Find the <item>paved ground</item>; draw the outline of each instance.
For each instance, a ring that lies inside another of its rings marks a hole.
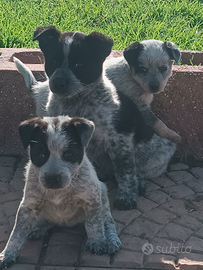
[[[147,191],[145,195],[139,198],[137,210],[124,211],[112,210],[116,223],[118,232],[123,245],[121,250],[115,255],[111,256],[106,255],[100,256],[92,255],[88,252],[83,250],[85,239],[85,233],[82,225],[71,229],[63,228],[56,228],[43,239],[39,241],[27,241],[21,253],[17,264],[10,268],[13,270],[61,270],[120,269],[177,269],[186,270],[203,269],[203,168],[199,167],[189,168],[186,164],[179,163],[171,166],[170,171],[161,177],[152,180],[147,182]],[[27,161],[27,158],[0,157],[0,251],[4,248],[14,223],[15,216],[22,194],[22,190],[24,185],[23,176],[24,165]],[[111,183],[109,186],[109,191],[110,201],[112,202],[116,192],[115,186]]]

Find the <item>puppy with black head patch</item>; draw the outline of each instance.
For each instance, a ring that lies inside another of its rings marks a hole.
[[[42,51],[45,57],[45,71],[49,78],[48,80],[42,83],[36,81],[31,71],[16,58],[14,60],[19,71],[24,77],[28,88],[36,101],[37,113],[40,117],[47,115],[48,116],[68,115],[71,117],[83,117],[94,122],[95,126],[95,131],[89,144],[87,150],[88,157],[95,167],[100,178],[105,179],[115,177],[118,184],[118,194],[116,198],[115,205],[120,210],[136,208],[138,194],[145,190],[145,186],[144,181],[140,178],[134,161],[133,144],[134,134],[132,126],[128,132],[122,131],[118,131],[117,127],[119,124],[119,115],[121,104],[115,88],[111,82],[105,77],[102,71],[102,66],[105,59],[110,53],[113,44],[113,40],[98,32],[94,32],[88,35],[80,32],[68,32],[62,33],[52,25],[48,27],[39,27],[34,32],[34,40],[37,40]]]
[[[118,192],[115,201],[115,206],[120,210],[124,210],[136,208],[138,195],[144,193],[146,186],[143,178],[146,176],[155,177],[164,172],[171,157],[175,151],[176,147],[167,140],[160,142],[160,137],[153,136],[154,132],[140,120],[141,116],[139,111],[130,98],[125,95],[118,94],[115,87],[107,77],[103,71],[103,62],[110,53],[113,43],[112,39],[98,32],[94,32],[88,35],[80,32],[68,32],[62,33],[53,26],[38,27],[34,32],[34,40],[37,40],[42,51],[45,57],[45,70],[49,79],[43,83],[37,82],[32,73],[23,63],[16,59],[14,60],[19,71],[24,77],[27,86],[36,101],[38,116],[46,116],[68,115],[71,117],[83,117],[94,122],[95,126],[95,131],[87,148],[87,153],[88,157],[94,166],[100,179],[105,180],[109,178],[115,177],[118,185]]]
[[[154,129],[157,134],[161,137],[166,138],[176,143],[180,141],[181,137],[174,131],[170,129],[159,119],[156,116],[150,109],[150,105],[153,99],[153,95],[163,91],[172,72],[172,67],[174,60],[177,64],[181,55],[180,51],[174,43],[170,42],[164,42],[157,40],[145,40],[141,42],[134,42],[125,49],[122,57],[106,60],[104,63],[105,70],[108,77],[116,87],[117,91],[126,95],[135,103],[142,115],[147,125]]]
[[[19,131],[24,148],[29,147],[30,160],[26,167],[24,195],[18,210],[14,227],[4,251],[0,255],[0,269],[9,267],[13,263],[14,263],[19,255],[21,248],[29,234],[31,238],[37,239],[44,235],[46,231],[55,225],[62,225],[73,226],[84,221],[87,235],[87,242],[85,247],[94,254],[115,253],[121,246],[110,210],[106,186],[98,180],[96,173],[85,152],[86,148],[94,130],[94,125],[92,122],[82,118],[73,118],[61,116],[54,118],[48,117],[42,118],[36,118],[25,121],[20,124]]]

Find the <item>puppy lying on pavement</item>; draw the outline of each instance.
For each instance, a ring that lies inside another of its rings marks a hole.
[[[116,87],[117,91],[125,94],[135,103],[142,115],[145,121],[159,136],[170,140],[176,143],[180,141],[181,137],[174,131],[170,129],[159,119],[156,116],[150,109],[150,105],[153,99],[153,94],[156,94],[164,90],[167,82],[172,73],[172,65],[174,60],[177,64],[180,59],[181,54],[180,51],[174,43],[170,42],[164,42],[157,40],[146,40],[141,42],[135,42],[128,46],[124,51],[124,57],[120,57],[106,60],[104,63],[105,70],[108,77]]]
[[[73,118],[61,116],[56,118],[46,117],[44,119],[36,118],[25,121],[20,124],[19,131],[24,148],[29,147],[30,160],[27,165],[25,174],[26,180],[24,191],[24,195],[18,210],[14,227],[4,251],[0,255],[0,269],[9,267],[19,256],[20,250],[30,233],[31,238],[38,238],[44,235],[54,224],[71,226],[84,221],[88,239],[85,247],[94,254],[115,253],[121,246],[110,210],[107,194],[107,190],[105,184],[99,181],[92,165],[85,154],[85,150],[92,135],[94,128],[94,123],[83,118]]]

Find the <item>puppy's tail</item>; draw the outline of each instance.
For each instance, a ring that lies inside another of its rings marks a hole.
[[[32,91],[32,86],[36,84],[37,82],[37,81],[34,76],[33,74],[28,67],[25,66],[18,58],[14,57],[13,58],[14,62],[19,72],[24,78],[27,88],[31,91]]]

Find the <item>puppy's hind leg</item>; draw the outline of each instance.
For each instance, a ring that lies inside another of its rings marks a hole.
[[[37,220],[37,218],[33,211],[25,207],[21,206],[20,205],[17,215],[14,227],[12,231],[6,246],[4,250],[0,254],[0,269],[6,268],[13,264],[17,259],[19,255],[21,248],[29,234],[35,224]]]
[[[176,144],[166,139],[162,138],[155,134],[154,134],[151,140],[137,144],[135,148],[136,164],[139,169],[140,173],[143,178],[145,178],[149,179],[157,177],[166,172],[167,167],[170,160],[176,150]]]
[[[108,254],[114,254],[121,246],[122,245],[120,240],[118,237],[114,221],[111,214],[109,202],[107,194],[107,190],[105,184],[102,183],[102,199],[103,211],[103,215],[104,225],[105,235],[107,239],[108,251],[107,249]]]
[[[47,231],[53,228],[54,224],[46,220],[42,219],[41,220],[40,219],[32,230],[30,234],[29,233],[29,238],[33,240],[37,240],[41,238],[45,235]]]

